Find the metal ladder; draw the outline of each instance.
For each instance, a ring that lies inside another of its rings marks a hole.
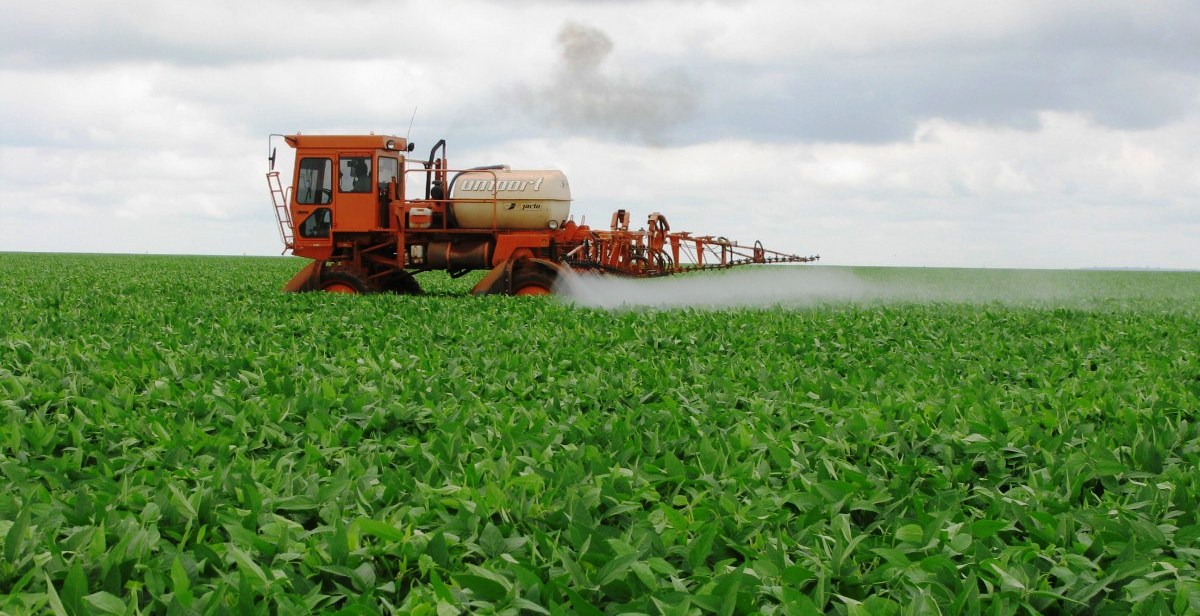
[[[267,178],[278,224],[281,239],[284,245],[284,253],[292,249],[294,245],[293,224],[288,206],[288,195],[281,183],[280,172],[276,171],[267,172]]]

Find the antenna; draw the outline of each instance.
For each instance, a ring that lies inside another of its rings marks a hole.
[[[408,144],[411,133],[412,126],[415,120],[415,116],[417,112],[418,107],[414,105],[414,108],[406,136],[405,140]]]

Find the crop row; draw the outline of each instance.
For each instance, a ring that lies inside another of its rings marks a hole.
[[[833,303],[803,308],[599,312],[544,299],[454,296],[462,281],[432,279],[428,297],[285,295],[276,291],[299,263],[285,259],[0,254],[7,277],[0,282],[0,579],[0,609],[14,613],[554,613],[736,614],[1043,613],[1192,613],[1200,609],[1200,438],[1199,275],[1085,273],[1099,300],[1077,305],[932,302]],[[925,285],[956,285],[996,273],[861,270],[857,275]]]

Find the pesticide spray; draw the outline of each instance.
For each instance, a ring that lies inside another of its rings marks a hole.
[[[781,265],[656,279],[635,279],[587,274],[566,273],[560,276],[555,292],[562,300],[577,306],[615,310],[648,308],[667,309],[706,309],[788,307],[802,308],[822,305],[888,303],[990,303],[1048,305],[1078,305],[1088,298],[1087,290],[1080,287],[1077,277],[1062,272],[1003,270],[964,270],[860,268],[818,266],[791,266]]]

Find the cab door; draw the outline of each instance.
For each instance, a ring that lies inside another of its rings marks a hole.
[[[338,158],[338,176],[334,215],[334,231],[341,232],[367,231],[376,228],[378,221],[378,205],[377,185],[374,179],[376,168],[373,152],[342,152]]]
[[[332,245],[331,238],[334,222],[333,206],[334,194],[334,159],[329,155],[307,154],[297,158],[295,182],[291,200],[295,254],[315,258],[327,251]]]

